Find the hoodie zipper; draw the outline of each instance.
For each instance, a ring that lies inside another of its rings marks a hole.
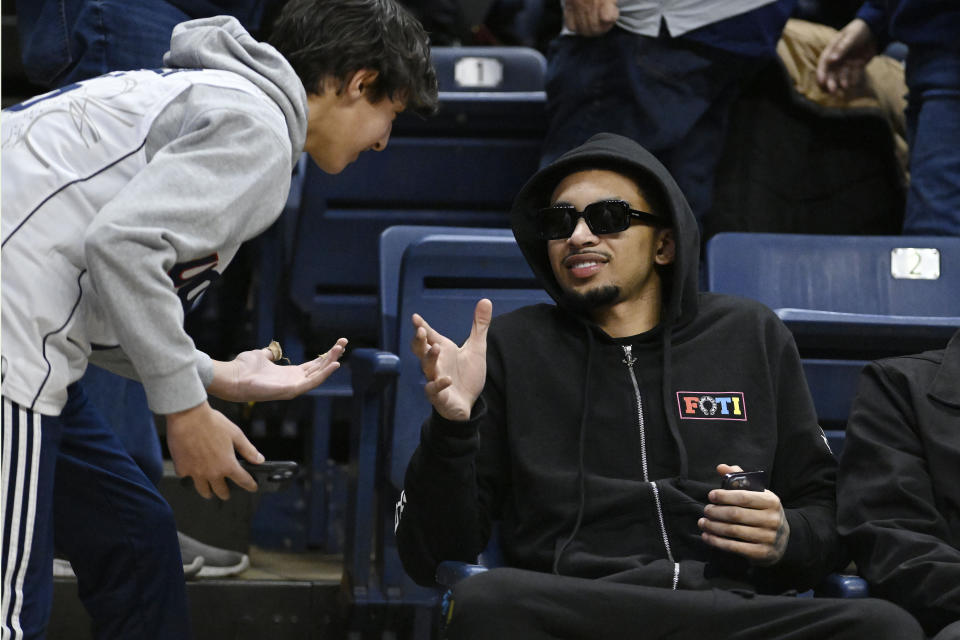
[[[640,437],[641,451],[641,461],[644,481],[648,483],[652,489],[661,536],[668,559],[673,565],[673,572],[672,589],[677,590],[679,578],[679,564],[674,559],[666,529],[658,487],[655,482],[649,480],[646,444],[644,415],[642,398],[634,369],[635,359],[632,355],[632,345],[622,345],[625,356],[622,362],[627,365],[636,400],[638,429]]]

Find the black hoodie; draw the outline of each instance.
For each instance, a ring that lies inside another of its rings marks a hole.
[[[514,234],[530,265],[554,300],[563,300],[547,257],[545,242],[537,238],[532,218],[562,178],[583,169],[611,169],[627,175],[645,174],[660,185],[672,218],[678,253],[666,279],[662,323],[642,335],[613,339],[590,321],[558,305],[534,305],[495,318],[488,333],[487,382],[468,422],[450,422],[434,413],[422,428],[421,442],[408,467],[397,530],[398,549],[406,571],[420,584],[433,584],[435,566],[444,559],[473,562],[488,542],[492,523],[498,520],[503,556],[509,565],[530,570],[672,588],[741,588],[776,593],[809,588],[837,565],[838,547],[835,529],[835,462],[817,422],[792,335],[769,309],[746,299],[697,292],[699,240],[696,221],[674,180],[654,157],[628,138],[601,133],[536,174],[522,189],[511,212]],[[785,556],[775,566],[761,569],[739,557],[702,543],[697,521],[702,517],[708,491],[719,486],[718,463],[767,470],[769,487],[783,501],[791,533]]]

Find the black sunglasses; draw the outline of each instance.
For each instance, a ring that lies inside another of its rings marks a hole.
[[[655,226],[668,226],[668,222],[662,217],[650,213],[632,209],[627,202],[620,200],[605,200],[588,204],[581,213],[571,205],[556,205],[538,210],[536,218],[537,228],[540,239],[547,240],[567,238],[571,236],[580,218],[585,220],[589,229],[596,235],[621,232],[629,227],[631,218],[640,219],[643,223]]]

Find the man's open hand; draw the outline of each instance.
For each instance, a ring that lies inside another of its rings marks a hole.
[[[412,321],[417,330],[410,346],[413,352],[420,360],[427,381],[425,392],[430,402],[441,416],[450,420],[465,421],[469,418],[473,405],[483,389],[486,373],[486,337],[492,316],[492,302],[486,298],[477,303],[470,335],[461,347],[436,331],[418,314],[413,314]]]

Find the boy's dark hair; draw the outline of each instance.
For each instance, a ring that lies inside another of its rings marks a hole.
[[[327,89],[321,85],[326,77],[337,81],[336,92],[341,92],[352,74],[362,68],[378,71],[377,79],[370,88],[369,101],[376,102],[385,97],[405,99],[408,110],[425,115],[435,113],[437,106],[437,79],[430,60],[428,36],[420,23],[403,7],[394,0],[289,0],[272,28],[269,41],[289,62],[310,94]]]

